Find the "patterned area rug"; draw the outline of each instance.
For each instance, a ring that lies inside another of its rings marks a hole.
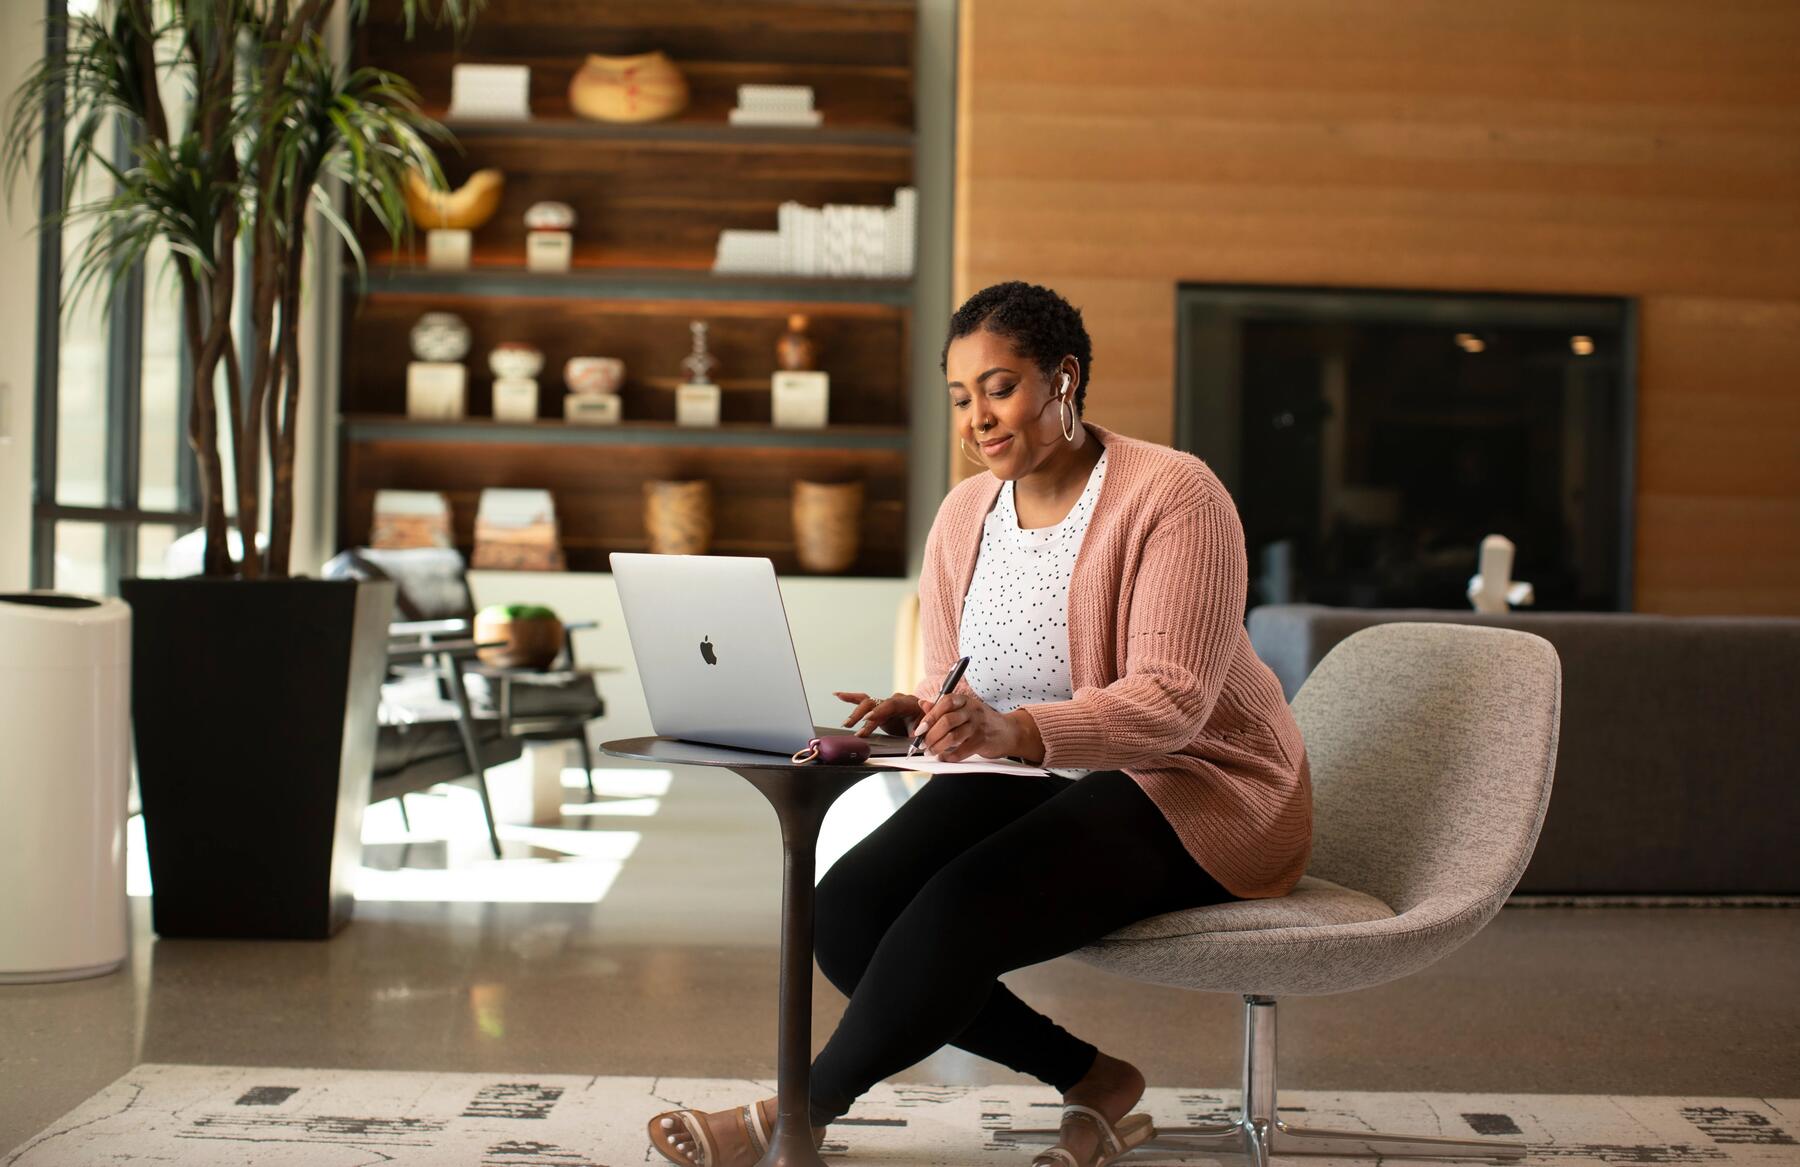
[[[136,1068],[0,1161],[8,1167],[156,1164],[339,1167],[380,1163],[405,1167],[615,1167],[664,1161],[646,1146],[643,1126],[653,1112],[674,1107],[718,1109],[772,1093],[772,1082],[743,1080],[309,1070],[145,1064]],[[1800,1164],[1800,1100],[1619,1096],[1292,1092],[1284,1093],[1282,1111],[1295,1125],[1464,1137],[1481,1134],[1525,1141],[1531,1164]],[[823,1153],[834,1162],[939,1167],[1030,1162],[1031,1152],[1008,1141],[1010,1129],[1055,1125],[1057,1098],[1047,1086],[962,1087],[882,1085],[833,1128]],[[1168,1126],[1228,1122],[1235,1092],[1154,1088],[1141,1107]],[[1179,1163],[1164,1154],[1132,1162]]]

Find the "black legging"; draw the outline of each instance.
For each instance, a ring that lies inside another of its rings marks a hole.
[[[1160,812],[1130,777],[1115,770],[1068,778],[966,773],[934,776],[877,829],[837,860],[817,888],[815,950],[820,969],[850,1000],[839,1026],[812,1065],[812,1125],[823,1126],[840,1116],[870,1087],[949,1043],[1066,1091],[1088,1073],[1097,1051],[1021,1001],[996,978],[1003,973],[1069,953],[1132,922],[1179,909],[1236,899],[1190,857]]]

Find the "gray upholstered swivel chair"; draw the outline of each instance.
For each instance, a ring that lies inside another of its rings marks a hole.
[[[1536,635],[1494,628],[1437,624],[1390,624],[1361,630],[1332,649],[1306,681],[1292,705],[1307,744],[1314,795],[1314,845],[1308,874],[1288,897],[1231,903],[1159,916],[1124,928],[1076,954],[1078,959],[1133,979],[1191,989],[1241,994],[1245,1001],[1244,1098],[1235,1124],[1165,1130],[1129,1158],[1169,1157],[1171,1153],[1242,1159],[1259,1167],[1284,1154],[1441,1158],[1522,1156],[1523,1145],[1487,1139],[1323,1131],[1290,1127],[1276,1113],[1276,998],[1346,992],[1387,982],[1421,970],[1466,942],[1499,911],[1527,865],[1549,802],[1560,720],[1561,668],[1553,647]],[[1054,1141],[1054,1131],[1016,1131],[1014,1140],[1033,1144]]]

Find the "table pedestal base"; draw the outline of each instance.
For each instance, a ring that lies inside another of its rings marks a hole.
[[[770,1148],[756,1167],[825,1167],[815,1146],[810,1119],[811,1019],[816,848],[820,826],[830,805],[843,793],[867,776],[869,771],[835,767],[747,768],[733,770],[757,787],[774,808],[780,823],[784,847],[780,978],[778,1008],[778,1117]]]

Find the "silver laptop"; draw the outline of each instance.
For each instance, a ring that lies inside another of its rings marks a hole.
[[[855,727],[813,725],[775,570],[768,558],[612,553],[609,557],[653,726],[658,736],[787,754],[804,749],[811,737],[852,733]],[[868,739],[875,755],[905,755],[909,740],[875,733]]]

